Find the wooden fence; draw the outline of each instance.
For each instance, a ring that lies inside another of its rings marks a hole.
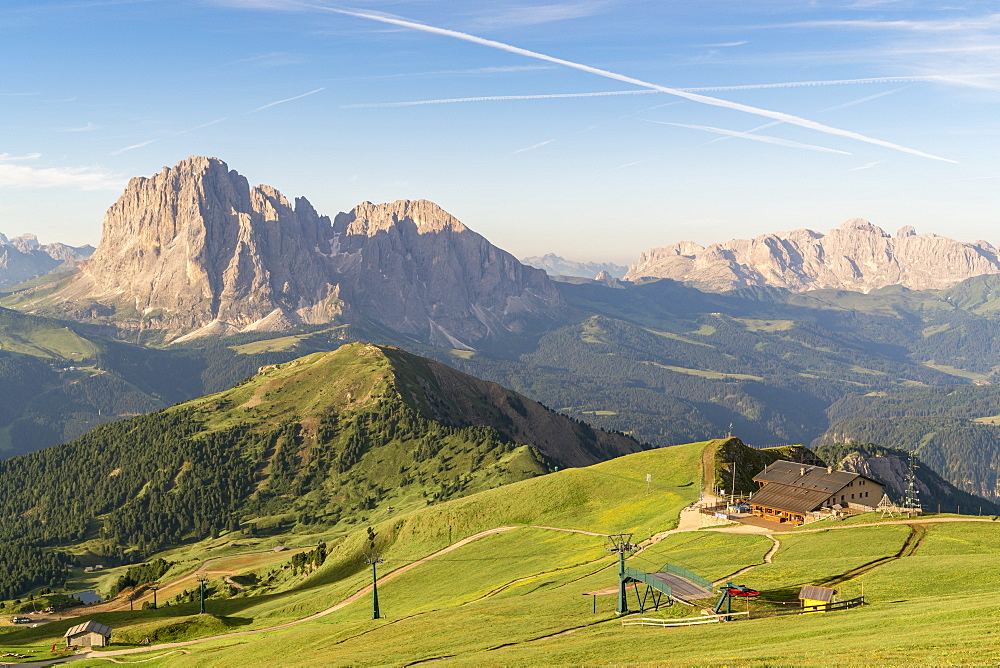
[[[864,596],[852,599],[811,606],[804,606],[790,610],[758,611],[749,611],[707,615],[701,617],[682,619],[666,619],[644,618],[622,620],[622,626],[642,626],[673,627],[697,625],[727,621],[739,621],[738,618],[757,619],[782,616],[829,612],[850,609],[864,604]]]

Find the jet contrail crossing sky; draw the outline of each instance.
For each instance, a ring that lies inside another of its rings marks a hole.
[[[831,135],[838,136],[929,159],[952,163],[957,161],[846,130],[840,129],[790,114],[764,109],[652,83],[617,73],[562,59],[504,43],[453,30],[441,28],[407,20],[360,11],[341,9],[320,5],[310,5],[317,9],[449,37],[560,65],[644,88],[655,90],[702,104],[726,108],[779,121]]]

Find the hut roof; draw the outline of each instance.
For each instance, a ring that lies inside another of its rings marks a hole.
[[[817,586],[805,585],[800,591],[798,599],[805,599],[823,602],[827,603],[831,602],[835,593],[835,589]]]
[[[102,623],[92,620],[85,622],[72,627],[65,632],[64,637],[68,638],[82,633],[93,632],[110,639],[112,631],[111,627]]]

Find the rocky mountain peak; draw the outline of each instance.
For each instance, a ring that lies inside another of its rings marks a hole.
[[[355,207],[351,212],[339,214],[334,221],[335,232],[350,234],[363,234],[370,237],[382,232],[388,231],[400,225],[409,225],[417,234],[438,233],[447,231],[456,233],[467,232],[468,228],[436,204],[426,200],[398,200],[392,203],[376,204],[366,201]]]
[[[150,177],[135,177],[105,216],[100,245],[77,279],[54,296],[67,304],[67,314],[72,316],[74,302],[95,301],[114,312],[111,321],[127,328],[165,330],[170,338],[265,330],[280,330],[300,324],[319,324],[335,321],[378,323],[413,339],[458,348],[472,348],[480,340],[524,329],[531,318],[546,318],[563,303],[544,272],[520,264],[432,202],[402,200],[384,204],[363,203],[333,220],[318,213],[304,196],[291,200],[267,184],[250,188],[248,180],[217,158],[193,156]]]
[[[753,239],[736,239],[703,247],[688,241],[646,251],[629,270],[625,280],[638,280],[649,277],[675,279],[712,292],[755,286],[770,286],[793,290],[838,289],[865,292],[890,285],[901,285],[913,289],[945,289],[973,276],[1000,273],[1000,258],[996,249],[986,242],[964,243],[930,233],[918,234],[912,226],[904,226],[894,238],[881,228],[862,218],[853,218],[825,234],[806,229],[762,235]]]
[[[837,229],[848,233],[855,232],[861,232],[866,233],[883,238],[890,238],[890,235],[881,228],[871,223],[867,220],[862,218],[854,218],[846,221],[840,225]]]

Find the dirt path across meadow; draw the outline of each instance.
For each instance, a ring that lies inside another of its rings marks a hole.
[[[334,605],[306,617],[270,627],[229,633],[190,640],[117,650],[84,652],[71,657],[47,661],[17,664],[26,667],[42,667],[87,658],[104,658],[162,650],[169,650],[211,641],[254,635],[284,629],[318,619],[350,605],[371,592],[373,585],[368,585]],[[775,543],[765,556],[765,563],[769,563],[781,544],[769,534],[792,534],[856,528],[870,526],[928,524],[942,522],[993,522],[986,518],[928,518],[846,525],[791,531],[778,531],[752,525],[742,525],[731,527],[707,528],[703,530],[731,533],[761,533],[769,536]],[[522,526],[503,526],[477,533],[387,574],[378,580],[378,584],[383,584],[424,563],[484,537],[520,528],[530,528],[559,531],[594,536],[604,536],[604,534],[582,530],[553,527],[520,525]],[[643,548],[651,546],[676,533],[700,530],[700,513],[692,508],[681,511],[678,528],[658,533],[640,544]],[[178,583],[195,576],[197,571],[173,583]],[[202,568],[209,562],[222,557],[204,561]]]

